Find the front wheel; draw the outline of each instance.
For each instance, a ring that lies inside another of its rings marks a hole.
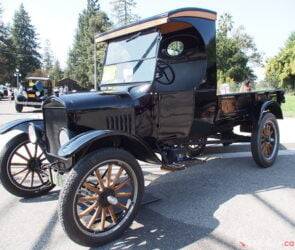
[[[11,193],[17,196],[26,198],[40,196],[49,192],[54,186],[50,180],[49,170],[45,166],[49,163],[43,148],[39,145],[30,143],[27,134],[23,133],[11,139],[8,143],[6,143],[0,155],[0,179],[5,189]]]
[[[59,198],[59,219],[67,235],[75,242],[82,245],[92,247],[97,247],[107,243],[116,239],[131,225],[140,206],[144,190],[144,181],[141,169],[135,158],[127,152],[123,150],[110,148],[96,151],[81,159],[71,171]]]
[[[275,116],[270,113],[266,113],[254,128],[252,135],[251,145],[251,149],[253,157],[258,166],[265,168],[272,166],[276,159],[278,154],[280,140],[279,129],[277,121]]]

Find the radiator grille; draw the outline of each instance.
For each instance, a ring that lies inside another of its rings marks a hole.
[[[107,116],[106,121],[107,125],[107,129],[112,130],[117,130],[132,134],[132,118],[131,114],[123,114],[121,115],[111,116]]]
[[[59,133],[62,128],[67,128],[68,124],[67,119],[66,110],[62,108],[44,108],[44,117],[46,133],[46,137],[49,147],[48,152],[52,154],[57,154],[59,147],[60,149],[59,137]]]

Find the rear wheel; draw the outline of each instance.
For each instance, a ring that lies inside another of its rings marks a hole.
[[[23,105],[17,104],[16,103],[15,108],[18,113],[21,113],[23,109]]]
[[[49,163],[44,151],[40,145],[30,143],[27,134],[20,134],[8,142],[5,146],[0,155],[0,178],[3,185],[6,190],[15,195],[21,197],[33,197],[40,196],[49,192],[54,186],[50,181],[48,169],[47,170],[45,165]]]
[[[258,124],[256,125],[252,134],[251,147],[252,154],[255,161],[259,166],[264,168],[272,166],[276,159],[278,154],[280,140],[279,129],[277,121],[275,116],[270,113],[266,113],[262,118]]]
[[[59,218],[65,231],[70,238],[77,243],[85,246],[94,247],[100,246],[116,239],[130,226],[140,206],[144,190],[144,181],[141,169],[135,158],[124,150],[111,148],[99,150],[88,155],[79,161],[71,171],[63,189],[60,195],[59,204]]]

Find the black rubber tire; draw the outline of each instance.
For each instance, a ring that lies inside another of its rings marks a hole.
[[[25,132],[16,136],[9,141],[4,147],[0,154],[0,179],[3,186],[7,191],[16,196],[25,198],[29,198],[41,196],[47,194],[53,187],[54,189],[54,185],[46,186],[48,187],[43,187],[37,190],[25,190],[21,189],[12,182],[9,177],[8,162],[10,156],[13,151],[17,146],[25,141],[29,141],[28,136]]]
[[[58,211],[59,219],[64,230],[71,240],[81,245],[91,247],[98,247],[103,245],[116,239],[124,233],[124,232],[132,223],[138,210],[139,210],[144,192],[144,180],[142,171],[136,159],[129,153],[121,149],[109,148],[105,148],[91,153],[87,155],[78,162],[71,171],[60,194]],[[87,234],[80,230],[75,221],[74,209],[73,208],[75,192],[84,176],[96,165],[110,159],[117,159],[126,162],[131,166],[138,181],[138,194],[133,211],[128,219],[124,223],[124,224],[112,233],[106,236],[93,235]]]
[[[271,167],[274,163],[277,157],[279,148],[280,140],[279,128],[276,117],[271,113],[265,113],[259,123],[255,125],[252,133],[251,140],[251,149],[253,158],[258,166],[264,168],[266,168]],[[261,142],[260,135],[264,125],[267,121],[272,121],[275,126],[277,133],[277,143],[273,157],[270,159],[266,159],[262,153],[261,148]]]
[[[16,103],[15,108],[18,113],[21,113],[23,109],[23,105],[17,104]]]

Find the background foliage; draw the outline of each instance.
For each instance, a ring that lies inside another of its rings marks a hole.
[[[267,61],[266,70],[266,81],[270,83],[272,87],[279,88],[283,88],[287,90],[291,90],[295,91],[295,32],[293,32],[285,43],[284,47],[280,51],[276,56]]]
[[[100,10],[100,6],[98,0],[87,0],[87,8],[80,14],[78,22],[78,26],[76,34],[74,40],[74,44],[69,54],[68,62],[68,66],[65,74],[70,77],[80,82],[81,86],[89,88],[91,87],[94,80],[94,38],[95,34],[105,32],[111,27],[111,23],[108,17],[105,13]],[[96,50],[97,56],[96,54],[97,61],[96,61],[98,72],[98,79],[101,74],[104,54],[105,46],[101,44],[98,44]]]
[[[23,4],[21,4],[19,10],[17,10],[14,16],[13,23],[11,31],[11,37],[13,48],[15,51],[15,67],[19,69],[23,77],[27,76],[28,73],[32,72],[37,69],[40,69],[41,65],[41,56],[38,51],[39,45],[37,35],[35,29],[31,23],[30,17],[24,8]]]
[[[218,83],[238,83],[248,79],[256,80],[253,70],[253,66],[261,63],[262,59],[261,55],[258,51],[252,37],[247,34],[243,26],[237,27],[239,28],[234,28],[234,24],[233,17],[228,13],[224,13],[226,14],[221,15],[218,22],[217,37],[217,57],[218,79]]]
[[[140,17],[136,14],[135,15],[134,10],[136,7],[137,3],[133,0],[114,0],[112,1],[111,2],[112,8],[112,12],[115,19],[116,26],[120,26],[129,24],[130,23],[137,21]]]

